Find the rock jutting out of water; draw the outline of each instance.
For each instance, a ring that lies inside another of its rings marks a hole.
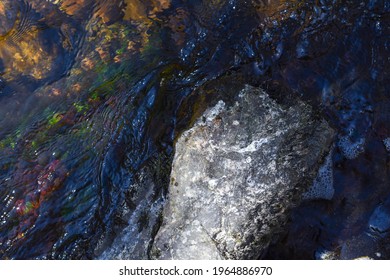
[[[235,104],[229,107],[223,101],[219,101],[216,106],[205,111],[192,128],[182,134],[177,141],[170,182],[168,199],[163,212],[163,221],[152,248],[152,257],[160,259],[256,259],[261,255],[275,236],[282,231],[287,221],[289,212],[301,199],[302,195],[313,180],[320,165],[330,148],[333,138],[333,131],[325,121],[317,118],[311,107],[300,102],[288,106],[278,104],[260,89],[246,86],[240,93]]]

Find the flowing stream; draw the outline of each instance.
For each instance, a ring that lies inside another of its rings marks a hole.
[[[0,0],[0,259],[92,259],[100,256],[131,221],[140,232],[153,214],[152,207],[144,207],[135,222],[131,217],[141,204],[160,203],[165,197],[174,140],[192,117],[197,104],[190,98],[196,90],[211,83],[217,87],[232,76],[244,83],[262,87],[276,98],[293,97],[300,98],[313,106],[338,133],[329,165],[332,171],[331,182],[334,192],[333,198],[305,202],[296,209],[284,236],[272,245],[266,258],[320,258],[326,252],[336,252],[340,258],[352,258],[366,247],[351,246],[355,237],[383,249],[379,257],[386,258],[388,230],[385,223],[390,196],[390,2],[383,0],[354,1],[350,0],[143,0]],[[151,190],[142,190],[144,176],[151,176],[156,187]],[[158,220],[151,231],[158,228]]]

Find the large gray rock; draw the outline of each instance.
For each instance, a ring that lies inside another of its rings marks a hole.
[[[162,259],[256,259],[268,245],[273,237],[282,230],[287,220],[289,212],[300,200],[302,195],[313,180],[320,164],[329,150],[333,137],[333,132],[326,122],[317,118],[311,107],[300,102],[290,106],[281,106],[269,97],[264,91],[247,86],[241,91],[236,103],[229,108],[223,101],[219,101],[216,106],[206,111],[193,127],[181,135],[176,144],[176,150],[172,168],[168,199],[163,212],[163,223],[156,236],[152,250],[152,257]]]

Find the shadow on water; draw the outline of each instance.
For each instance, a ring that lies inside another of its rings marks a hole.
[[[226,1],[178,1],[174,0],[78,1],[0,0],[0,192],[0,257],[4,259],[48,259],[133,258],[147,258],[150,244],[158,226],[162,204],[165,197],[175,137],[202,108],[215,101],[225,90],[246,83],[263,86],[276,98],[299,97],[313,105],[338,133],[332,160],[334,196],[330,201],[306,201],[293,214],[290,227],[264,258],[321,258],[324,252],[335,252],[339,258],[355,258],[357,253],[376,254],[354,244],[372,244],[384,248],[388,227],[383,221],[387,216],[390,144],[389,109],[389,6],[386,1],[281,1]]]

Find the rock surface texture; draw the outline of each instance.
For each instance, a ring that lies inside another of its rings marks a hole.
[[[213,108],[209,109],[196,121],[195,125],[180,136],[176,144],[176,150],[172,168],[168,199],[163,212],[163,222],[155,238],[152,250],[152,257],[160,259],[257,259],[267,247],[274,236],[282,230],[287,221],[289,210],[301,200],[302,195],[313,180],[321,163],[329,150],[333,139],[333,131],[326,122],[317,118],[311,107],[300,102],[290,106],[279,105],[262,90],[247,86],[240,92],[235,104],[229,107],[221,100]]]

